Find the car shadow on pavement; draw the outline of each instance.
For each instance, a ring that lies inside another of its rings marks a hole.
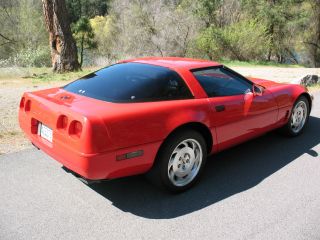
[[[152,219],[168,219],[178,217],[204,208],[257,185],[265,179],[302,155],[306,153],[317,158],[319,153],[311,149],[320,143],[320,118],[310,116],[308,125],[303,134],[295,138],[287,138],[273,132],[210,157],[208,159],[204,173],[198,184],[188,191],[180,194],[171,194],[161,190],[152,185],[142,176],[131,177],[90,185],[93,190],[112,202],[114,206],[125,212],[129,212],[135,215]]]

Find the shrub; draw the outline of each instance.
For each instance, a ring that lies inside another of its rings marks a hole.
[[[89,20],[92,27],[94,34],[95,38],[94,39],[97,43],[97,50],[98,56],[95,57],[99,58],[100,55],[101,56],[105,57],[110,60],[115,59],[117,58],[117,54],[115,50],[114,49],[117,44],[117,30],[115,24],[115,20],[114,16],[111,15],[107,16],[97,16],[94,18]]]
[[[251,60],[261,60],[265,59],[265,55],[270,44],[270,40],[267,34],[267,28],[262,24],[255,20],[244,20],[225,27],[224,28],[210,27],[204,30],[200,35],[197,40],[197,44],[200,49],[211,59],[217,59],[226,58],[234,60],[246,61]]]
[[[51,58],[50,49],[47,47],[41,47],[34,50],[29,48],[23,50],[17,54],[16,55],[16,56],[12,58],[12,64],[21,67],[46,67],[51,66]]]

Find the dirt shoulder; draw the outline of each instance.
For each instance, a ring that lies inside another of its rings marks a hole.
[[[35,82],[28,78],[8,76],[6,77],[0,78],[0,148],[0,154],[4,154],[18,151],[32,146],[25,137],[20,129],[18,122],[18,105],[23,92],[30,91],[34,91],[46,88],[60,86],[64,85],[70,81],[59,81],[43,82],[39,81]],[[304,76],[310,74],[315,74],[320,75],[320,69],[310,68],[291,68],[269,67],[233,67],[231,68],[246,76],[262,78],[268,79],[280,82],[289,82],[301,79]]]
[[[275,81],[280,82],[295,82],[303,78],[304,76],[309,75],[319,75],[320,77],[320,68],[299,68],[277,67],[271,67],[267,66],[265,67],[230,67],[234,70],[245,76],[261,78]]]
[[[29,79],[18,77],[14,79],[11,78],[7,79],[0,79],[0,145],[0,155],[7,153],[14,152],[31,147],[31,145],[22,132],[19,126],[18,119],[18,108],[20,99],[24,92],[34,91],[51,87],[62,86],[68,82],[66,81],[61,82],[57,81],[48,83],[34,83]]]

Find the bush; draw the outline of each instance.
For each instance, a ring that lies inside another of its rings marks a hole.
[[[204,30],[200,35],[197,40],[197,44],[200,49],[211,59],[218,59],[227,58],[227,59],[244,61],[253,60],[261,60],[265,59],[265,54],[268,49],[270,44],[270,40],[267,34],[267,28],[262,24],[255,20],[244,20],[222,28],[210,27]]]
[[[36,49],[25,49],[10,57],[6,59],[0,59],[0,67],[8,67],[12,66],[23,67],[50,67],[51,65],[51,58],[50,49],[47,47],[40,47]]]
[[[96,58],[98,58],[102,56],[110,60],[117,59],[118,55],[118,53],[113,49],[116,47],[117,43],[118,33],[115,24],[115,20],[114,16],[111,15],[103,17],[104,16],[97,16],[94,18],[89,20],[92,27],[94,34],[95,38],[94,39],[97,43],[98,48],[95,54],[96,54]]]

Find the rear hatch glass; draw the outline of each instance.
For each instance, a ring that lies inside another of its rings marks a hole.
[[[64,89],[67,91],[93,98],[111,102],[136,102],[151,101],[172,100],[192,98],[192,95],[185,83],[175,71],[167,68],[153,65],[138,63],[121,63],[106,67],[81,78],[65,86]]]

